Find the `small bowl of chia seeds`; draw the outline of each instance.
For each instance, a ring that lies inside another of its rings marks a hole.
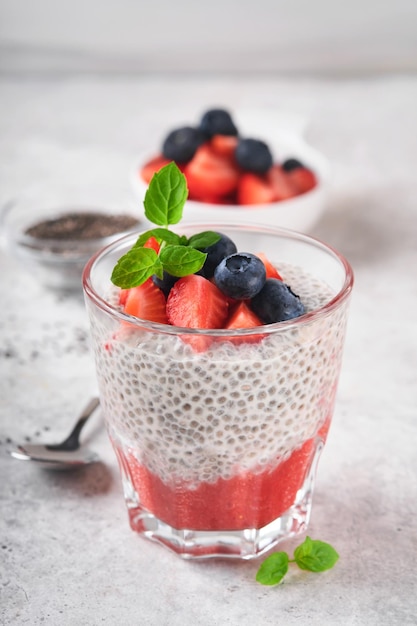
[[[1,224],[7,248],[20,263],[46,287],[67,291],[81,290],[81,275],[85,264],[96,251],[120,237],[141,228],[141,221],[134,213],[139,209],[124,208],[117,206],[109,206],[105,203],[73,202],[69,193],[67,201],[59,200],[48,193],[43,196],[27,193],[6,203],[1,214]]]

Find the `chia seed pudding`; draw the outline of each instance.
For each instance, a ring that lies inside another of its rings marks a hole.
[[[108,325],[97,316],[92,318],[92,330],[99,384],[110,436],[122,465],[127,466],[130,479],[141,500],[167,523],[180,527],[183,516],[171,508],[173,503],[165,491],[164,498],[171,506],[159,506],[151,490],[162,486],[173,493],[198,493],[202,486],[215,489],[241,476],[273,476],[297,451],[301,454],[302,478],[319,442],[325,440],[333,407],[340,366],[346,318],[346,306],[341,306],[337,311],[297,327],[291,325],[277,333],[266,334],[260,341],[235,344],[218,336],[207,351],[198,353],[177,334],[155,333],[125,324],[110,335]],[[298,293],[308,312],[324,306],[334,295],[329,287],[319,282],[299,268],[277,263],[284,280]],[[257,527],[267,524],[284,512],[289,500],[286,496],[271,512],[272,517],[262,515],[254,521]],[[254,519],[246,517],[242,520],[228,521],[229,525],[245,529]],[[294,483],[290,500],[301,485]]]

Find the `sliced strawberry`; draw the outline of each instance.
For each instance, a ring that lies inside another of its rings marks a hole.
[[[218,289],[216,285],[200,275],[192,274],[179,279],[174,285],[171,290],[167,302],[166,308],[169,323],[176,326],[199,329],[222,329],[228,314],[228,305],[226,296]]]
[[[298,191],[294,184],[289,177],[287,172],[282,169],[280,165],[274,164],[267,173],[266,176],[268,182],[273,191],[274,201],[278,201],[288,199],[297,195]]]
[[[146,282],[139,286],[129,289],[124,308],[125,313],[143,319],[164,324],[168,323],[166,311],[166,303],[164,294],[153,282],[150,277]]]
[[[251,328],[264,325],[260,319],[248,306],[244,301],[240,301],[237,305],[230,316],[223,328],[228,329]]]
[[[257,174],[248,172],[241,175],[238,185],[237,196],[237,202],[241,205],[246,205],[265,204],[273,202],[275,199],[274,192],[272,187],[266,178],[266,176],[262,176]]]
[[[228,315],[228,302],[223,293],[210,281],[199,275],[193,274],[184,277],[178,280],[171,289],[167,300],[166,309],[169,324],[177,326],[198,329],[221,329],[224,325]],[[198,352],[206,350],[212,341],[210,337],[193,335],[188,336],[184,335],[182,339],[187,342]]]
[[[224,156],[230,159],[234,158],[234,154],[238,141],[238,136],[224,135],[217,134],[211,138],[210,145],[213,150],[216,154]]]
[[[311,170],[304,167],[299,167],[288,172],[287,175],[291,182],[297,190],[299,194],[305,193],[313,189],[317,184],[317,179],[315,175]]]
[[[265,266],[266,270],[266,278],[275,278],[281,280],[282,280],[282,278],[276,268],[267,257],[264,253],[256,253],[256,256],[262,260]]]
[[[184,171],[188,185],[190,199],[200,200],[207,197],[221,197],[233,193],[236,189],[240,174],[238,168],[229,158],[215,153],[213,149],[207,143],[200,146],[196,152],[192,160],[185,166]]]
[[[225,326],[225,329],[238,329],[251,328],[264,325],[260,319],[248,306],[245,302],[241,301],[234,309]],[[228,339],[234,343],[254,343],[259,341],[262,339],[262,335],[243,335],[238,337],[238,336]]]
[[[160,154],[147,162],[141,169],[139,173],[144,182],[148,184],[152,178],[154,174],[160,170],[164,166],[171,162]]]

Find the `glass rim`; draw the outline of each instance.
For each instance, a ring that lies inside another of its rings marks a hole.
[[[292,319],[250,328],[234,329],[202,329],[177,326],[150,321],[127,314],[101,296],[92,286],[91,275],[94,268],[101,260],[118,247],[122,247],[124,243],[130,240],[134,241],[145,230],[140,230],[126,234],[105,246],[92,255],[83,268],[82,279],[82,285],[84,293],[97,307],[112,317],[139,329],[174,335],[183,335],[214,336],[222,338],[274,334],[304,326],[314,321],[325,317],[340,306],[350,295],[354,281],[354,275],[352,267],[347,259],[332,246],[315,237],[291,229],[261,225],[246,224],[191,222],[186,222],[178,227],[178,230],[193,228],[218,231],[234,229],[251,233],[256,232],[260,234],[279,236],[300,241],[313,246],[332,256],[343,267],[345,274],[345,280],[340,290],[328,301],[321,307]]]

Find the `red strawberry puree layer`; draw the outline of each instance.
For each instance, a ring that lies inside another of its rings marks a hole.
[[[328,420],[315,437],[307,441],[288,458],[273,468],[255,474],[245,472],[227,480],[220,478],[214,483],[203,482],[196,488],[192,488],[186,483],[178,483],[174,486],[165,484],[159,477],[152,473],[131,454],[125,460],[128,466],[133,485],[143,507],[163,522],[177,529],[188,529],[204,531],[231,530],[242,530],[246,528],[262,528],[284,514],[294,503],[297,492],[303,485],[311,466],[318,441],[326,438],[329,425]],[[134,515],[131,520],[134,527]]]

